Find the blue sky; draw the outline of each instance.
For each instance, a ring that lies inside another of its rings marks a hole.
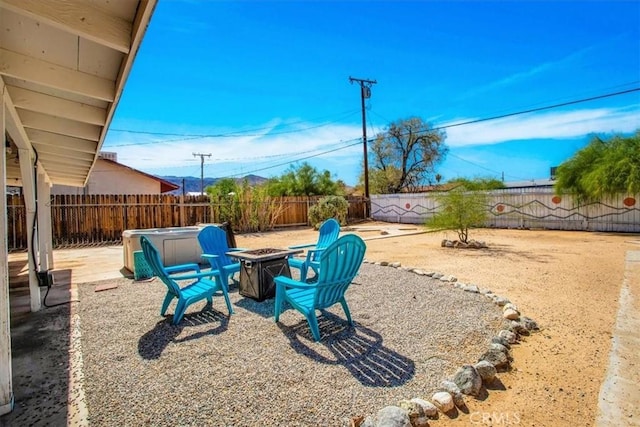
[[[305,161],[350,185],[356,184],[362,167],[362,122],[359,86],[349,83],[349,76],[377,80],[366,103],[367,135],[372,138],[394,120],[416,116],[439,127],[640,88],[640,1],[499,1],[407,1],[215,1],[159,0],[113,119],[103,150],[117,152],[119,162],[155,175],[200,176],[200,160],[193,153],[211,154],[204,162],[205,177],[242,176],[251,173],[267,177],[279,175],[290,166]],[[631,133],[640,128],[640,90],[626,94],[474,124],[446,128],[449,155],[437,170],[446,180],[457,177],[503,177],[507,181],[548,178],[550,167],[562,163],[588,142],[591,134]]]

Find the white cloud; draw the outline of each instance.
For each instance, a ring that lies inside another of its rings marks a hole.
[[[272,121],[261,135],[230,138],[214,138],[182,139],[172,136],[164,138],[149,135],[115,132],[103,151],[117,151],[119,162],[155,175],[187,175],[198,176],[200,172],[200,158],[194,158],[193,153],[211,153],[211,158],[205,158],[205,175],[209,177],[232,176],[243,176],[252,172],[265,177],[278,175],[291,164],[306,161],[320,169],[327,169],[352,184],[356,182],[362,161],[361,127],[357,125],[330,125],[314,128],[314,124],[297,123],[301,132],[279,133],[293,128],[279,126]],[[640,106],[634,106],[624,109],[607,108],[549,112],[522,115],[446,129],[447,135],[446,143],[451,147],[459,147],[496,144],[508,141],[535,139],[548,139],[583,138],[592,133],[633,132],[640,127]],[[483,156],[466,160],[476,164],[484,164]],[[473,118],[461,118],[454,123],[473,120]]]
[[[624,133],[633,132],[640,127],[640,109],[636,106],[630,109],[610,109],[604,108],[542,113],[522,115],[450,128],[446,129],[447,135],[446,143],[453,147],[499,143],[507,141],[534,139],[574,138],[588,135],[592,133],[604,133],[615,132]],[[459,122],[472,121],[474,118],[455,120]]]
[[[260,135],[229,138],[186,138],[182,139],[172,136],[162,138],[141,134],[117,133],[102,150],[107,151],[114,151],[118,153],[118,161],[136,169],[147,170],[178,168],[200,168],[200,158],[194,158],[193,153],[212,154],[209,158],[205,157],[205,163],[222,175],[231,175],[241,170],[248,174],[255,169],[298,161],[304,161],[304,158],[320,154],[324,160],[335,158],[353,157],[354,153],[361,153],[361,146],[343,148],[361,138],[361,128],[357,126],[341,125],[330,125],[310,129],[313,125],[299,123],[296,128],[302,131],[285,133],[277,128],[271,128]]]

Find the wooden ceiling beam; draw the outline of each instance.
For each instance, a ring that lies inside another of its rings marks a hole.
[[[110,15],[83,0],[0,0],[0,6],[67,32],[119,51],[128,55],[131,46],[132,24],[121,18]]]
[[[50,168],[54,175],[58,175],[63,174],[70,177],[80,177],[84,178],[84,176],[87,173],[88,167],[75,166],[66,164],[58,164],[54,161],[48,161],[48,168]]]
[[[73,153],[65,152],[61,154],[61,153],[50,146],[44,146],[39,148],[37,147],[39,161],[41,161],[44,167],[49,168],[52,163],[66,165],[70,167],[77,167],[89,169],[93,162],[93,158],[90,154],[81,152]]]
[[[69,152],[74,158],[76,154],[71,154],[71,152],[77,152],[94,154],[97,146],[97,142],[84,139],[67,136],[35,129],[27,129],[27,134],[38,152],[40,151],[42,147],[51,147],[61,153]]]
[[[68,179],[74,179],[78,177],[83,178],[86,174],[88,169],[87,167],[83,168],[77,167],[71,168],[70,165],[64,164],[58,164],[49,162],[48,166],[52,172],[50,173],[54,177],[64,175]]]
[[[101,128],[100,126],[84,123],[72,120],[26,110],[17,109],[22,121],[24,128],[50,132],[54,134],[64,135],[85,140],[98,141],[100,136]]]
[[[73,120],[100,126],[104,126],[108,112],[104,109],[68,100],[22,88],[7,85],[7,89],[13,101],[15,107],[22,109]]]
[[[32,82],[57,89],[113,103],[115,95],[115,82],[89,74],[81,72],[31,57],[0,48],[0,74]]]
[[[57,181],[56,184],[73,186],[76,187],[83,187],[84,185],[79,184],[79,179],[82,173],[75,173],[69,174],[62,172],[57,171],[52,174]]]

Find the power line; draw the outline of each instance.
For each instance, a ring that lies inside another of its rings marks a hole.
[[[640,87],[626,90],[570,101],[537,108],[524,110],[512,113],[478,119],[471,120],[459,123],[448,125],[444,125],[432,128],[434,130],[443,130],[448,128],[455,127],[504,118],[519,115],[561,107],[564,106],[577,104],[610,97],[617,96],[637,91],[640,91]],[[302,158],[293,160],[275,165],[261,168],[248,172],[248,174],[270,169],[298,161],[321,156],[333,152],[348,148],[356,145],[359,143],[353,143],[348,145]],[[239,175],[230,175],[234,177]]]
[[[621,95],[637,91],[640,91],[640,87],[639,87],[626,90],[582,99],[541,107],[500,115],[484,118],[476,119],[458,123],[431,128],[434,130],[440,130],[482,122],[494,120],[541,111],[557,108],[565,106],[588,102],[595,100]]]
[[[352,147],[361,144],[360,138],[358,138],[357,142],[348,145],[330,150],[324,151],[315,155],[312,155],[288,161],[274,165],[257,169],[243,173],[246,174],[250,174],[261,171],[271,169],[277,167],[287,165],[299,161],[321,156],[322,155]],[[240,174],[234,174],[229,177],[238,177]]]
[[[493,173],[499,176],[501,175],[501,173],[497,171],[488,168],[476,163],[470,161],[459,156],[455,155],[450,152],[447,155],[455,158],[462,161],[470,164],[474,166],[485,170]],[[519,177],[511,175],[507,175],[509,176],[520,180],[526,180],[526,178]]]
[[[174,139],[170,139],[166,140],[165,139],[142,142],[129,143],[125,144],[120,144],[110,145],[105,148],[120,147],[136,146],[147,145],[160,144],[172,142],[180,142],[190,140],[203,139],[199,136],[192,136],[190,137],[183,137]]]
[[[581,98],[589,95],[587,94],[602,92],[608,92],[612,90],[618,90],[622,88],[630,86],[634,86],[640,83],[640,80],[636,80],[630,82],[622,83],[597,89],[598,90],[583,91],[572,95],[557,97],[521,106],[508,108],[503,108],[500,110],[489,114],[499,114],[504,111],[508,111],[511,109],[521,110],[522,109],[533,108],[539,105],[550,103],[562,102],[565,100],[571,100],[575,98]]]
[[[253,160],[268,159],[289,156],[295,156],[315,152],[319,150],[317,147],[313,149],[296,152],[282,153],[278,154],[248,157],[224,158],[212,158],[211,161],[222,162],[236,161],[247,160]],[[353,140],[349,140],[345,141],[341,141],[337,143],[327,144],[326,147],[330,147],[340,145],[346,142],[349,142]]]
[[[189,139],[210,138],[231,138],[263,136],[263,134],[251,133],[274,128],[272,126],[266,127],[234,132],[213,134],[193,134],[179,133],[157,132],[122,129],[110,129],[111,131],[138,134],[162,136],[176,136]],[[338,114],[336,119],[320,124],[299,129],[277,131],[275,132],[269,132],[269,135],[273,135],[302,132],[330,125],[347,118],[355,114],[358,110],[351,110]],[[142,142],[133,144],[113,145],[111,146],[143,145],[158,142],[153,140],[152,142]],[[304,120],[284,124],[284,126],[290,126],[295,124],[309,122]],[[319,119],[312,119],[312,121]]]
[[[566,102],[530,109],[490,117],[471,120],[453,124],[434,127],[433,130],[439,130],[493,120],[525,114],[534,112],[547,110],[564,106],[577,104],[605,98],[612,97],[639,91],[640,87],[630,89]],[[249,174],[282,166],[287,164],[320,156],[352,147],[360,142],[352,142],[357,139],[352,139],[344,141],[347,145],[333,149],[320,152],[316,154],[283,162],[270,166],[259,168],[244,173]],[[226,159],[230,161],[248,159],[255,159],[273,157],[278,157],[292,154],[296,155],[316,151],[314,150],[295,153],[290,153],[252,158],[234,159]],[[136,145],[141,144],[124,144],[117,146]],[[196,139],[201,138],[200,136],[195,136],[190,139]],[[239,176],[239,174],[232,174],[231,177]],[[225,161],[225,159],[216,159],[214,160]],[[372,113],[384,118],[375,112]],[[171,142],[166,140],[161,142]],[[183,138],[177,140],[183,140]]]

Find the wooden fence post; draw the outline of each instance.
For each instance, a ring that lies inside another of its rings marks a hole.
[[[180,195],[179,204],[179,223],[181,227],[185,227],[185,214],[184,197],[184,193],[183,191]]]

